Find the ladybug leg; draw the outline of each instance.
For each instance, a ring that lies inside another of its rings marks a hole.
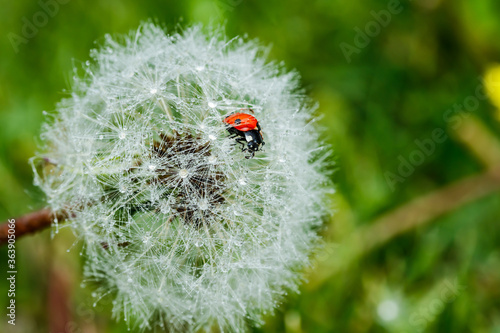
[[[235,141],[240,144],[241,144],[241,148],[243,152],[244,151],[247,149],[245,148],[246,140],[243,138],[237,138]]]
[[[252,159],[254,157],[255,153],[253,150],[244,149],[250,152],[250,154],[244,157],[247,159]]]
[[[242,146],[238,147],[243,151],[245,148],[245,143],[243,142],[238,141],[236,142],[235,142],[231,145],[234,146],[235,146],[239,144]]]

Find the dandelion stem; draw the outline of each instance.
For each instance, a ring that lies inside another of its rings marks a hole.
[[[56,216],[59,222],[64,220],[67,218],[67,214],[61,213],[55,213],[48,209],[43,209],[25,215],[15,219],[10,219],[4,223],[0,224],[0,245],[6,244],[8,240],[9,230],[9,225],[12,225],[11,221],[15,220],[15,235],[16,239],[24,235],[34,233],[42,230],[50,226]]]

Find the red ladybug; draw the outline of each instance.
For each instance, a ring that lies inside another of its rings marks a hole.
[[[241,144],[242,152],[247,151],[251,154],[244,156],[248,159],[253,158],[256,151],[259,151],[259,148],[265,144],[262,134],[260,125],[255,117],[249,114],[238,112],[230,115],[225,118],[224,121],[230,134],[230,138],[235,138],[237,142]],[[252,112],[254,110],[248,109]]]

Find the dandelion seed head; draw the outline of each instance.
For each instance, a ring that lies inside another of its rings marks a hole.
[[[315,232],[325,214],[326,177],[323,173],[326,152],[318,149],[318,133],[311,121],[314,108],[300,90],[297,74],[264,59],[264,49],[256,42],[238,38],[229,40],[218,30],[208,32],[198,25],[168,36],[160,27],[148,23],[117,41],[106,35],[104,46],[91,52],[93,61],[83,66],[86,73],[82,78],[74,78],[72,96],[61,101],[52,122],[45,124],[42,133],[43,144],[38,155],[31,160],[37,185],[46,193],[48,203],[54,211],[68,211],[72,213],[65,226],[71,227],[83,244],[86,261],[84,269],[85,280],[96,282],[96,300],[106,295],[112,298],[114,316],[136,324],[141,328],[167,327],[169,331],[192,332],[217,327],[222,331],[245,331],[249,322],[259,326],[263,314],[273,310],[288,291],[297,291],[302,269],[308,262],[308,256],[317,239]],[[228,114],[253,110],[264,132],[265,150],[256,152],[255,158],[247,159],[234,138],[230,138],[223,121]]]

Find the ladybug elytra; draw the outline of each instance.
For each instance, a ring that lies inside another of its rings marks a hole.
[[[245,158],[249,159],[254,157],[256,151],[259,151],[259,148],[265,144],[262,134],[260,125],[254,116],[246,113],[238,112],[229,115],[224,120],[231,138],[235,138],[237,142],[241,144],[241,148],[244,153],[246,151],[250,153]],[[254,110],[248,109],[252,112]]]

